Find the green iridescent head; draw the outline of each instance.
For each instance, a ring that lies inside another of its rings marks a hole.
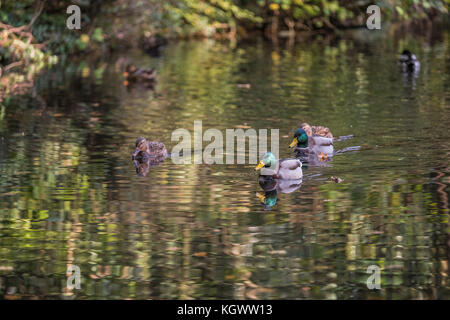
[[[299,128],[295,131],[294,136],[294,137],[290,145],[288,146],[291,148],[295,146],[299,147],[300,148],[307,148],[308,146],[308,137],[306,133],[302,128]]]
[[[276,167],[277,161],[276,157],[270,152],[268,152],[264,154],[264,155],[257,166],[256,165],[255,170],[258,170],[262,168],[263,167],[267,168],[272,167],[272,168]]]

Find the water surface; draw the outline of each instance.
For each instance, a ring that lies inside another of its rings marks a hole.
[[[223,43],[210,40],[174,43],[165,48],[162,56],[155,59],[138,52],[91,61],[67,61],[40,76],[29,93],[2,101],[0,116],[0,297],[7,299],[416,299],[449,299],[449,142],[449,33],[431,39],[420,36],[395,37],[362,31],[336,38],[319,37],[290,46],[282,42],[278,46],[261,41],[249,43]],[[194,120],[202,120],[204,129],[250,128],[280,129],[280,156],[292,156],[288,147],[294,130],[302,122],[328,126],[335,136],[354,135],[353,139],[335,143],[335,149],[361,145],[360,151],[342,153],[320,166],[305,166],[302,185],[292,193],[279,194],[273,207],[264,206],[256,194],[264,194],[252,165],[175,165],[170,159],[151,169],[146,177],[137,176],[131,157],[135,140],[139,135],[164,142],[171,151],[171,131],[182,127],[192,132]],[[155,90],[124,87],[122,73],[126,61],[158,69],[158,82]],[[397,53],[406,47],[415,52],[423,65],[417,77],[403,75],[396,66]],[[68,290],[66,272],[69,264],[81,267],[81,289]],[[381,267],[381,290],[369,290],[366,285],[368,265]],[[336,185],[329,177],[338,176],[344,181]]]

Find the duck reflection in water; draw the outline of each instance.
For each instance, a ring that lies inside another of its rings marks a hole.
[[[277,197],[278,193],[285,193],[283,194],[291,193],[300,188],[302,183],[302,179],[290,180],[276,179],[272,177],[268,176],[259,176],[259,183],[260,187],[264,190],[264,193],[260,192],[256,193],[256,195],[264,206],[265,210],[271,210],[275,205],[277,201]]]
[[[402,75],[402,79],[406,87],[411,87],[414,91],[416,87],[416,78],[418,78],[420,70],[420,63],[415,54],[412,53],[408,50],[404,50],[400,56],[398,60],[398,65]]]
[[[148,174],[150,167],[157,166],[163,163],[165,159],[165,157],[160,157],[145,155],[145,154],[132,160],[136,168],[136,172],[138,176],[143,177],[144,177]]]
[[[400,56],[398,60],[398,64],[402,72],[407,73],[413,73],[417,74],[420,70],[420,63],[416,56],[408,50],[404,50]]]
[[[137,160],[133,160],[134,164],[135,164],[136,170],[137,175],[141,177],[145,177],[148,173],[150,168],[150,164],[149,161]]]

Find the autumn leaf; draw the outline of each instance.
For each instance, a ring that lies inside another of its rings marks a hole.
[[[252,127],[250,126],[249,126],[245,123],[242,125],[236,125],[235,128],[242,129],[248,129]]]
[[[272,11],[276,11],[279,10],[279,5],[275,3],[271,3],[269,6],[269,7]]]
[[[206,257],[207,253],[205,252],[197,252],[193,254],[195,257]]]
[[[325,162],[326,160],[327,162],[327,154],[322,152],[318,154],[318,157],[319,161]]]

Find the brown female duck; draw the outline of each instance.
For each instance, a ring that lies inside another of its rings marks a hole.
[[[156,75],[157,73],[155,69],[137,68],[133,65],[129,64],[126,68],[124,75],[126,78],[125,84],[139,82],[143,82],[152,83],[157,80],[156,79]]]
[[[307,123],[302,123],[300,126],[306,133],[308,137],[316,136],[320,136],[328,138],[333,138],[333,134],[331,132],[329,128],[322,126],[311,126]]]
[[[162,142],[154,141],[148,141],[146,138],[141,137],[136,140],[136,149],[132,156],[132,160],[143,159],[152,159],[152,163],[155,162],[162,162],[169,155],[165,146]]]

